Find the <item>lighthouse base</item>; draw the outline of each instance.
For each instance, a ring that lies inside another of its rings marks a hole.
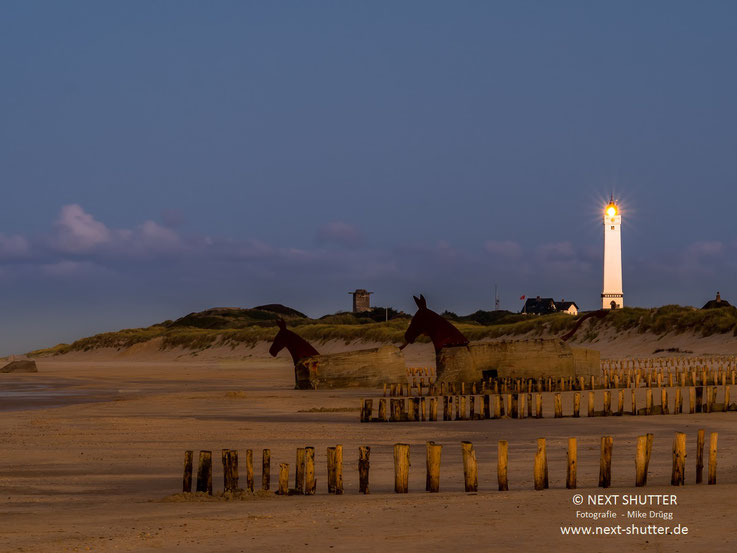
[[[602,303],[602,309],[620,309],[624,307],[623,300],[623,294],[611,293],[601,293]]]

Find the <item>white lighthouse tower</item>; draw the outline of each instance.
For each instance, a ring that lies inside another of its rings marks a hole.
[[[609,203],[605,208],[603,218],[604,232],[603,290],[601,295],[602,301],[602,308],[607,309],[623,308],[621,245],[621,217],[619,208],[612,196]]]

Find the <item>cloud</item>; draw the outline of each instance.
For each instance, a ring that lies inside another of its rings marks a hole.
[[[0,233],[0,258],[4,258],[21,257],[27,255],[30,251],[30,243],[28,239],[20,235],[14,235],[10,236]]]
[[[724,244],[719,241],[703,241],[693,243],[686,248],[685,255],[688,256],[717,256],[722,254],[724,250]]]
[[[48,244],[52,251],[62,254],[71,254],[77,256],[89,256],[101,258],[114,258],[156,255],[178,253],[185,249],[185,243],[176,231],[149,219],[133,229],[111,229],[77,204],[70,204],[62,207],[58,218],[53,225],[54,233]]]
[[[573,246],[570,242],[566,241],[564,242],[548,243],[540,245],[536,248],[536,252],[542,259],[552,259],[571,258],[576,256],[576,252]]]
[[[111,271],[101,266],[89,261],[79,261],[64,260],[53,263],[42,264],[39,268],[42,274],[52,277],[59,278],[72,278],[76,279],[82,277],[98,277],[112,274]]]
[[[507,257],[520,257],[522,254],[522,248],[517,242],[511,241],[500,241],[488,240],[484,245],[484,250],[493,255],[497,255]]]
[[[439,305],[455,310],[487,306],[496,282],[504,292],[504,302],[525,293],[574,299],[584,308],[596,307],[600,290],[601,248],[569,241],[543,243],[526,251],[514,240],[489,240],[476,249],[457,247],[449,241],[398,243],[390,249],[365,246],[361,232],[351,224],[335,220],[315,230],[318,242],[342,247],[301,246],[281,247],[253,238],[238,239],[182,233],[168,225],[148,220],[121,228],[110,227],[77,204],[65,205],[52,223],[55,234],[36,237],[0,233],[0,277],[16,290],[26,287],[29,298],[46,289],[51,294],[68,286],[69,297],[84,303],[85,294],[120,298],[127,286],[133,302],[145,305],[162,297],[176,298],[177,305],[197,297],[203,304],[228,302],[232,298],[253,298],[256,303],[265,297],[311,303],[317,311],[331,309],[323,301],[334,297],[334,290],[362,288],[393,290],[398,298],[421,292],[434,295]],[[664,280],[692,288],[708,280],[708,286],[729,293],[716,277],[734,273],[736,242],[703,241],[637,258],[624,256],[626,295],[635,291],[643,296]],[[505,302],[502,307],[519,308]]]
[[[56,234],[55,238],[56,246],[62,251],[73,253],[81,253],[89,251],[103,244],[110,242],[112,235],[111,231],[102,223],[96,220],[78,204],[70,204],[62,207],[60,215],[54,226]]]
[[[364,241],[363,236],[359,229],[353,225],[340,221],[333,221],[322,226],[317,230],[316,239],[319,244],[333,244],[348,248],[362,246]]]

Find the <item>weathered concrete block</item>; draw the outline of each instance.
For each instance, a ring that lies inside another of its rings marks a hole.
[[[301,361],[295,368],[297,385],[298,389],[325,388],[372,387],[380,386],[384,383],[395,383],[406,381],[406,372],[404,356],[397,346],[383,346],[383,347],[340,353],[313,356]]]
[[[558,377],[572,377],[582,375],[599,375],[599,351],[571,347],[559,339],[549,339],[478,343],[474,343],[464,346],[443,348],[436,357],[438,381],[459,382],[468,382],[477,381],[496,372],[497,377],[534,378],[547,376]]]
[[[12,361],[1,368],[0,369],[0,373],[23,372],[29,373],[34,372],[38,372],[36,364],[34,360],[22,359],[24,360],[20,360]]]

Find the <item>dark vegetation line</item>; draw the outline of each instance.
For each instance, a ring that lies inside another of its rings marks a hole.
[[[297,311],[279,304],[271,304],[250,309],[230,308],[215,308],[187,315],[174,321],[170,320],[144,328],[137,328],[99,334],[73,342],[31,352],[31,357],[105,348],[122,349],[160,337],[162,349],[180,348],[200,350],[217,345],[231,346],[250,345],[273,339],[276,332],[275,318],[283,317],[294,331],[308,340],[318,343],[334,340],[388,343],[401,343],[412,316],[389,308],[389,320],[385,322],[386,308],[379,307],[365,313],[338,313],[312,319]],[[618,332],[633,330],[643,333],[647,332],[660,336],[670,333],[692,332],[702,336],[728,333],[737,337],[737,309],[733,307],[706,309],[669,305],[657,308],[637,308],[629,307],[611,312],[605,319],[594,319],[584,324],[574,339],[578,341],[594,341],[601,331],[611,328]],[[479,311],[463,317],[447,311],[442,315],[450,320],[471,340],[528,334],[533,336],[560,335],[570,330],[583,315],[552,314],[539,316],[514,313],[506,311]]]

